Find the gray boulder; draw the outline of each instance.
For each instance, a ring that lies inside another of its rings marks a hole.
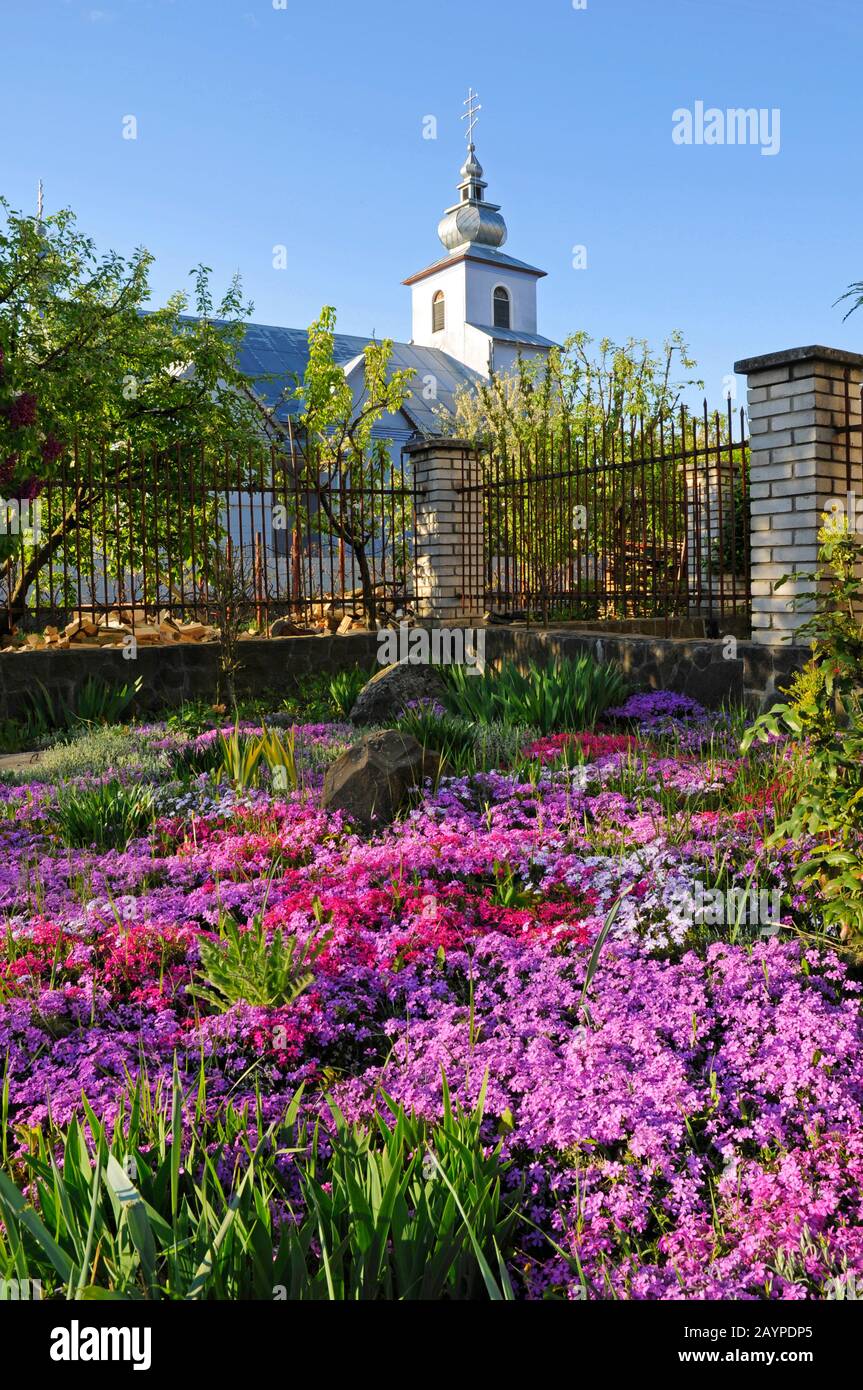
[[[398,663],[388,666],[376,673],[360,692],[349,716],[351,722],[357,725],[384,724],[398,718],[410,701],[442,699],[445,689],[443,678],[434,668],[423,664]]]
[[[382,827],[392,821],[409,798],[410,792],[427,777],[435,777],[441,762],[436,754],[426,750],[412,737],[397,730],[384,730],[365,735],[330,765],[325,776],[322,804],[325,809],[341,810],[358,826],[367,831]]]

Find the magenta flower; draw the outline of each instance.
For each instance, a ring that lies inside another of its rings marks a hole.
[[[37,412],[37,397],[31,392],[22,392],[12,401],[8,408],[8,416],[11,428],[17,429],[31,426],[35,424]]]

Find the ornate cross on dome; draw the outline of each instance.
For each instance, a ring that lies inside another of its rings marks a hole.
[[[478,119],[478,114],[481,109],[481,105],[475,105],[478,98],[478,94],[474,93],[471,86],[469,89],[469,95],[467,99],[463,104],[469,108],[460,119],[468,121],[467,134],[468,147],[473,147],[473,131]]]

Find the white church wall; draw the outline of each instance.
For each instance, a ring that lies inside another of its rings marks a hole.
[[[491,364],[490,344],[487,336],[477,332],[473,325],[493,326],[493,297],[496,287],[504,285],[511,297],[511,329],[534,334],[537,330],[536,280],[534,276],[465,258],[426,276],[412,287],[412,341],[418,345],[435,347],[451,355],[484,376],[488,376]],[[445,294],[445,329],[437,333],[432,331],[432,299],[440,289]]]
[[[520,347],[516,344],[495,340],[493,344],[492,366],[496,374],[501,375],[514,370],[519,354],[524,361],[536,358],[545,359],[546,353],[544,349],[525,346]]]
[[[493,296],[495,288],[502,285],[509,291],[511,302],[511,328],[516,331],[537,333],[537,293],[535,276],[490,263],[469,260],[465,262],[467,269],[466,318],[469,323],[493,326]]]
[[[478,373],[485,377],[490,375],[492,363],[492,342],[488,335],[481,332],[470,324],[465,324],[464,329],[465,355],[463,360]]]
[[[484,376],[488,376],[490,364],[490,342],[486,335],[478,333],[468,322],[467,303],[469,272],[473,267],[461,259],[425,277],[412,287],[412,342],[421,346],[436,347]],[[443,332],[432,332],[432,301],[437,290],[442,290],[445,296],[445,327]]]
[[[463,330],[466,319],[466,295],[464,262],[456,262],[430,274],[412,286],[412,341],[418,345],[438,348],[460,358],[464,345]],[[443,332],[434,333],[432,328],[433,298],[438,291],[443,291],[445,298],[445,327]]]

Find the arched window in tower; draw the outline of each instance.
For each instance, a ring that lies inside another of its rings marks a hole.
[[[443,290],[439,290],[433,295],[432,306],[432,330],[434,333],[444,331],[445,325],[445,298]]]
[[[493,318],[494,328],[511,329],[511,305],[509,292],[503,286],[499,286],[494,290],[493,301],[494,314]]]

